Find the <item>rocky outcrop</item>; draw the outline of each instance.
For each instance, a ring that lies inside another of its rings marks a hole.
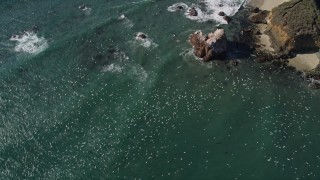
[[[192,7],[189,11],[189,15],[192,16],[197,16],[198,14],[197,10],[194,8],[196,7]]]
[[[272,45],[277,52],[282,52],[287,53],[292,52],[297,53],[301,53],[313,51],[318,51],[320,47],[320,15],[319,0],[292,0],[281,5],[273,9],[269,18],[268,28],[266,32],[271,38]]]
[[[254,11],[253,9],[253,13],[248,17],[250,18],[248,18],[250,22],[255,23],[260,23],[267,24],[267,19],[266,19],[269,14],[269,11],[263,10],[263,11],[255,9]]]
[[[206,36],[205,37],[201,31],[197,31],[190,36],[189,40],[194,49],[194,52],[197,57],[203,58],[204,61],[209,61],[215,59],[220,59],[225,57],[227,50],[227,39],[225,33],[223,29],[217,29],[214,33],[210,33]]]
[[[223,19],[229,24],[232,20],[233,19],[229,16],[225,16],[227,15],[223,16]]]
[[[220,16],[225,16],[226,14],[222,11],[221,11],[217,14]]]

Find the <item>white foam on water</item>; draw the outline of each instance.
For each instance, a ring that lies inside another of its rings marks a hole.
[[[221,16],[217,14],[222,11],[223,12],[228,16],[234,16],[245,2],[247,0],[203,0],[203,4],[205,5],[205,10],[201,10],[199,6],[195,5],[190,6],[190,7],[186,4],[181,2],[179,3],[174,4],[168,7],[167,9],[169,12],[184,11],[185,16],[189,19],[199,21],[197,22],[215,21],[219,23],[220,24],[227,24],[226,20]],[[192,7],[194,7],[198,14],[197,16],[191,16],[190,17],[189,12]],[[183,9],[179,9],[178,7],[183,7]]]
[[[118,19],[121,20],[126,19],[126,17],[123,13],[121,16],[120,15]]]
[[[134,23],[123,14],[117,18],[122,21],[123,21],[123,23],[126,27],[131,28],[134,26]]]
[[[132,67],[132,71],[133,75],[137,77],[137,79],[141,82],[145,82],[147,80],[148,76],[147,72],[144,70],[144,68],[139,65],[138,66],[134,66]]]
[[[189,61],[189,60],[194,61],[194,60],[202,62],[202,58],[197,57],[194,52],[194,49],[192,48],[188,48],[190,49],[186,49],[179,54],[179,55],[183,57],[183,59]]]
[[[200,21],[198,22],[204,22],[209,20],[210,19],[206,16],[209,16],[198,7],[194,6],[192,7],[188,7],[185,13],[185,15],[188,19]],[[189,15],[189,12],[193,7],[197,12],[198,13],[197,16],[193,16]]]
[[[90,15],[92,10],[90,7],[85,6],[83,7],[85,8],[81,9],[84,13],[86,15]],[[79,6],[79,8],[80,8],[80,7]]]
[[[153,39],[148,38],[148,36],[144,33],[140,32],[139,31],[136,35],[135,39],[139,44],[140,45],[146,48],[154,47],[158,47],[158,45],[151,40]],[[146,38],[141,38],[141,35],[146,35]]]
[[[85,15],[90,15],[92,10],[91,8],[86,8],[82,11],[84,11]]]
[[[173,5],[168,7],[167,10],[170,12],[183,11],[188,8],[188,5],[184,3],[180,3],[182,2],[174,4]],[[180,7],[184,8],[180,10],[179,7]]]
[[[109,64],[111,65],[105,66],[102,68],[102,72],[106,72],[121,73],[122,72],[124,68],[118,65],[114,64]]]
[[[17,52],[25,52],[31,54],[37,54],[45,50],[48,46],[47,40],[43,37],[38,37],[36,33],[32,32],[26,32],[22,35],[13,35],[10,39],[10,41],[16,41],[16,45],[13,49]]]
[[[245,0],[216,0],[205,0],[205,3],[207,6],[209,18],[221,23],[226,24],[226,22],[223,18],[223,17],[218,15],[218,13],[222,11],[223,12],[228,16],[234,16],[245,2],[247,1]]]
[[[121,51],[118,51],[114,53],[114,56],[121,62],[122,62],[126,61],[130,59],[125,53]]]

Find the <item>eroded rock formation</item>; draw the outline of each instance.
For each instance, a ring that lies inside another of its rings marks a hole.
[[[212,32],[206,36],[205,37],[201,31],[197,31],[190,36],[189,40],[194,49],[194,52],[197,57],[203,58],[204,61],[209,61],[215,59],[220,59],[225,57],[227,50],[227,39],[225,35],[225,33],[223,29],[217,29],[216,31],[212,33]]]

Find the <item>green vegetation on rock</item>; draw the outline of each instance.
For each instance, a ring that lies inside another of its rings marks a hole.
[[[287,52],[297,52],[318,51],[320,46],[320,13],[319,2],[316,0],[294,0],[285,3],[273,9],[270,18],[268,33],[271,37],[272,42],[274,47],[277,51]]]

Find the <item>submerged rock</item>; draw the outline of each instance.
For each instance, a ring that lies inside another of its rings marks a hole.
[[[227,50],[227,39],[225,33],[223,29],[217,29],[214,33],[210,33],[206,36],[205,37],[201,31],[197,31],[190,36],[189,40],[194,49],[194,52],[197,57],[201,58],[205,61],[209,61],[215,59],[220,59],[225,57]]]
[[[302,53],[308,51],[318,51],[320,47],[320,15],[319,0],[292,0],[292,1],[284,3],[277,7],[272,10],[270,18],[270,22],[268,25],[267,34],[270,36],[272,44],[276,51],[284,52],[289,53],[289,52]]]

